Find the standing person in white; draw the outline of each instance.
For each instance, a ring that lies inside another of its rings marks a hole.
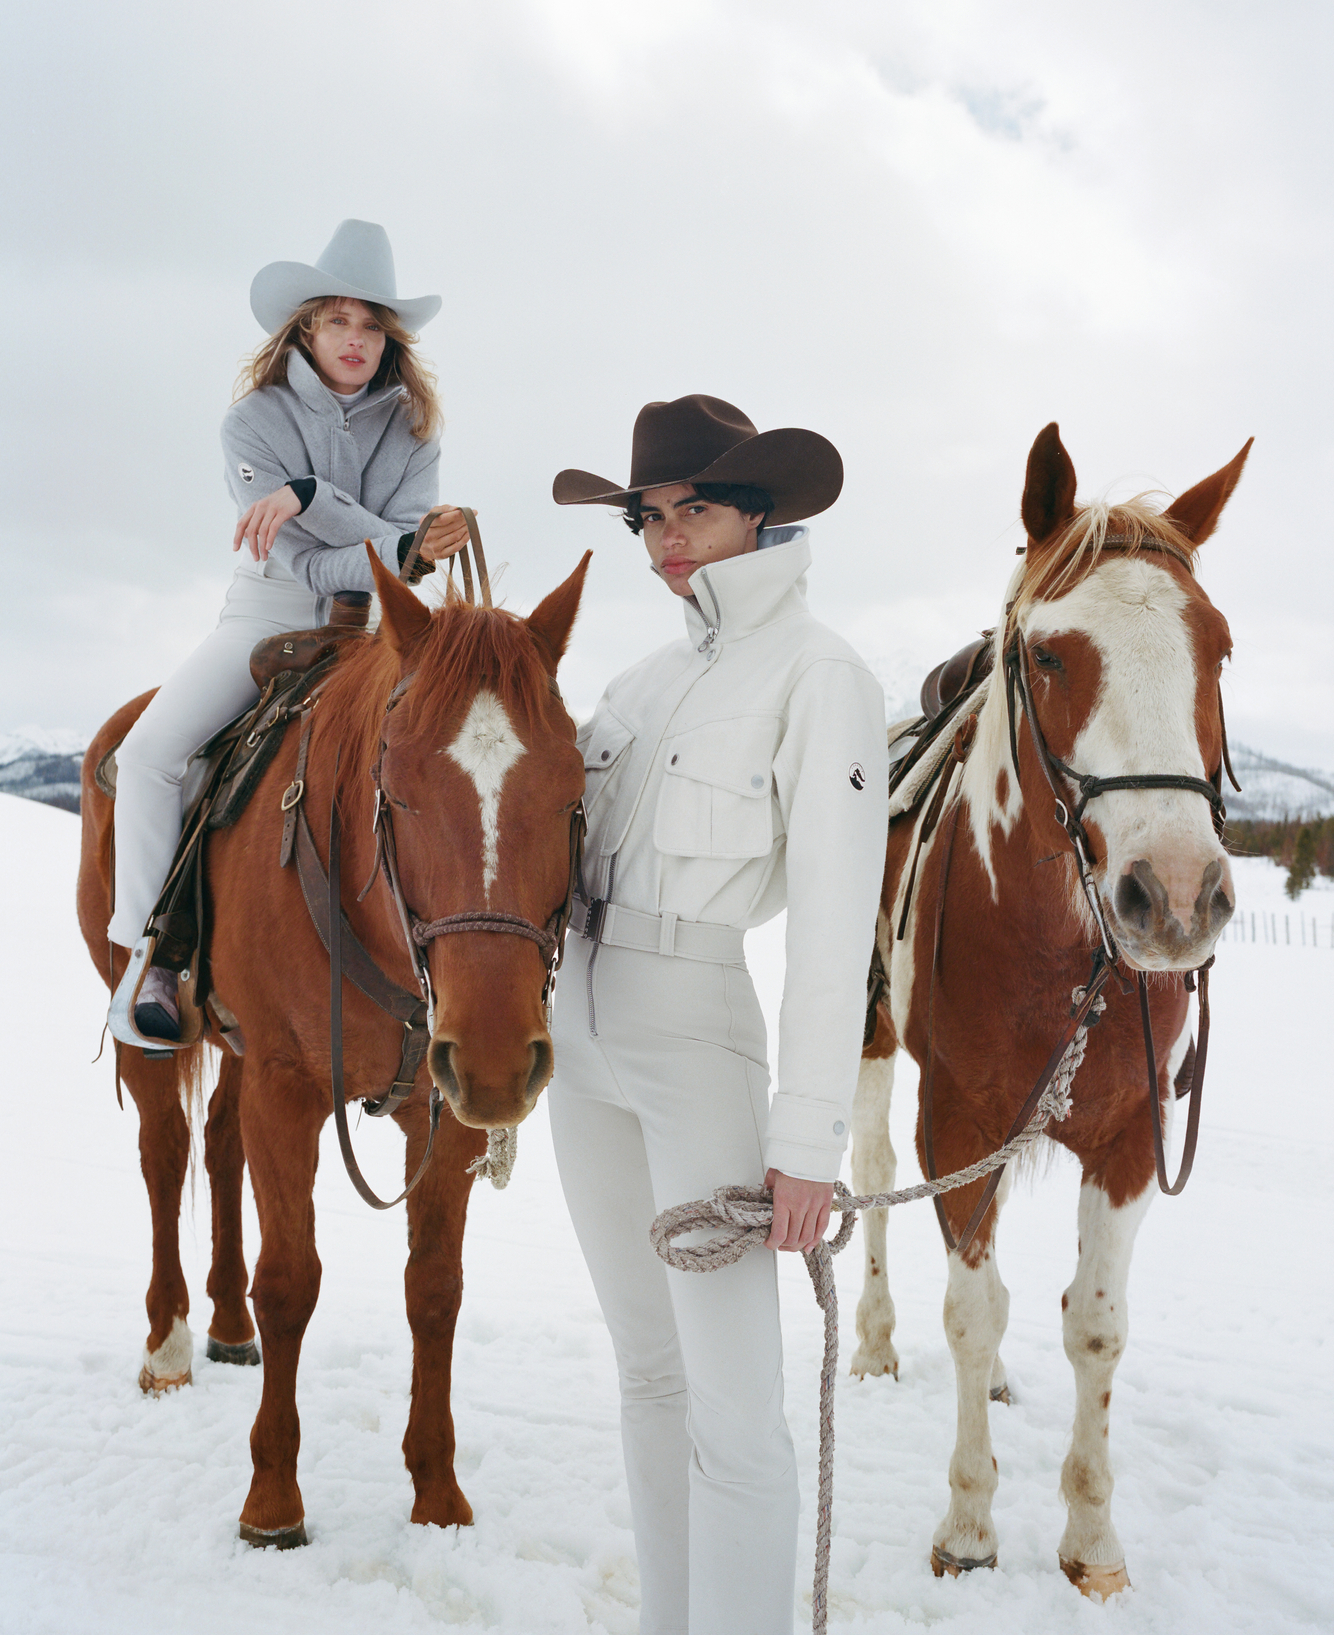
[[[170,866],[181,828],[183,772],[193,750],[258,698],[248,663],[255,644],[269,635],[325,624],[333,594],[374,588],[362,541],[369,540],[385,564],[397,573],[424,513],[436,509],[420,554],[424,573],[467,541],[467,527],[456,507],[436,507],[440,412],[432,377],[415,355],[412,332],[439,312],[441,297],[398,298],[390,240],[377,224],[348,219],[341,224],[314,266],[282,261],[262,268],[250,287],[251,309],[269,336],[242,373],[242,394],[223,417],[222,436],[226,480],[241,512],[232,549],[244,549],[216,629],[162,686],[117,750],[114,911],[108,937],[128,949],[139,943]],[[175,974],[153,966],[144,979],[126,1043],[179,1038]],[[132,961],[124,981],[133,982],[138,968]]]
[[[579,737],[588,779],[584,895],[577,905],[552,1027],[556,1067],[549,1108],[562,1184],[619,1360],[623,1440],[641,1580],[641,1635],[792,1635],[799,1488],[785,1415],[775,1258],[758,1252],[709,1277],[668,1270],[649,1247],[649,1225],[659,1211],[731,1183],[771,1186],[775,1203],[770,1249],[803,1250],[823,1235],[850,1122],[887,831],[887,762],[882,689],[855,651],[810,615],[804,595],[809,530],[792,525],[831,506],[843,483],[839,453],[817,433],[792,429],[762,433],[733,405],[701,395],[645,406],[635,424],[630,484],[623,488],[583,471],[562,471],[553,485],[557,503],[619,505],[667,588],[682,598],[687,635],[614,679]],[[743,958],[743,933],[787,908],[787,971],[779,1031],[778,1088],[771,1107],[764,1021]]]

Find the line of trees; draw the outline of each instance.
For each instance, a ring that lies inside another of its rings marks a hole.
[[[1334,878],[1334,816],[1309,820],[1228,820],[1225,845],[1232,854],[1242,856],[1266,856],[1287,869],[1286,894],[1294,900],[1312,883],[1318,873],[1328,878]]]

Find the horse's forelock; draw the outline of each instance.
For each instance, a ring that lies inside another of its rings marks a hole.
[[[1140,555],[1157,540],[1176,547],[1193,571],[1197,545],[1162,511],[1149,502],[1158,496],[1144,493],[1117,504],[1097,499],[1079,508],[1068,526],[1041,545],[1029,545],[1016,585],[1011,588],[1012,616],[1017,616],[1035,601],[1057,599],[1094,571],[1104,558],[1107,539],[1115,538],[1117,557]]]

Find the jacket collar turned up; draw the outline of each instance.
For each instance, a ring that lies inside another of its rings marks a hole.
[[[337,402],[306,357],[296,346],[288,353],[287,385],[304,406],[319,417],[342,423],[352,416],[389,403],[396,404],[403,395],[403,388],[396,384],[375,389],[349,410]]]
[[[805,574],[810,564],[809,531],[805,526],[793,525],[762,530],[757,550],[700,568],[689,578],[692,596],[685,601],[684,609],[688,636],[697,647],[711,637],[719,645],[750,634],[796,612],[805,611]]]

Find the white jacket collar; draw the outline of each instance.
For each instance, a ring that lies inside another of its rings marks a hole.
[[[290,349],[288,356],[287,384],[306,407],[318,414],[341,421],[350,414],[359,414],[390,399],[397,400],[403,393],[400,385],[388,385],[372,391],[350,410],[345,411],[344,406],[337,403],[303,353],[295,346]]]
[[[698,569],[689,582],[693,595],[685,601],[685,615],[689,637],[697,645],[713,628],[720,642],[748,634],[805,606],[805,573],[810,564],[809,530],[804,526],[786,526],[761,530],[757,550]]]

